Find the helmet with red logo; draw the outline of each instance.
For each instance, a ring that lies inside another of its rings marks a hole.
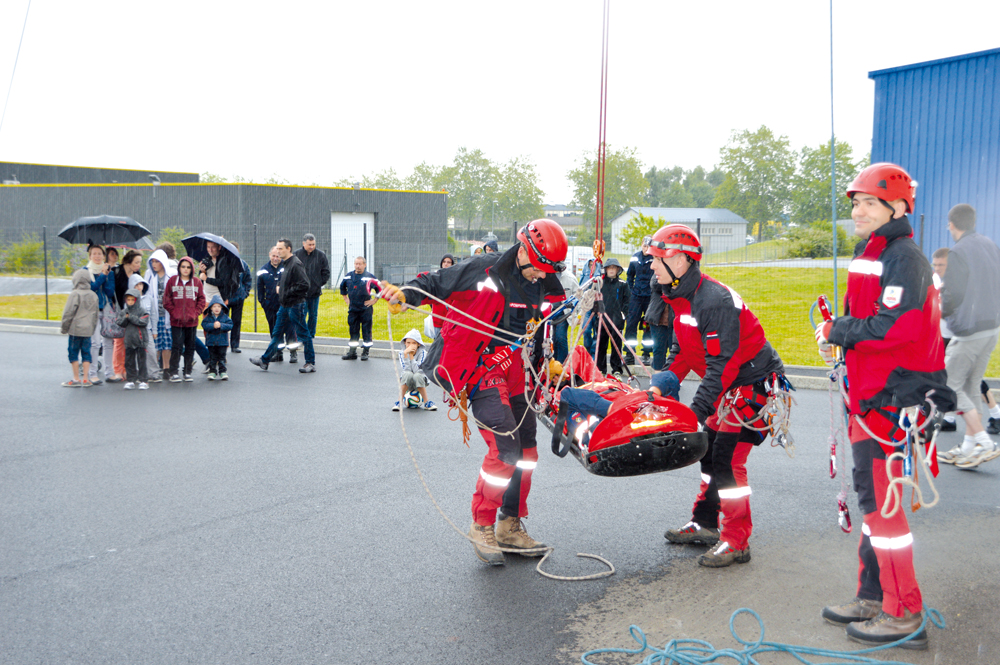
[[[876,197],[886,202],[902,199],[906,202],[908,213],[912,213],[914,209],[915,189],[917,184],[901,166],[884,162],[871,165],[858,174],[845,194],[851,199],[857,193],[865,193]]]
[[[566,267],[564,261],[568,251],[568,239],[562,227],[556,222],[550,219],[538,219],[528,223],[518,232],[517,237],[524,247],[532,266],[547,273],[555,273],[563,271]]]
[[[693,261],[699,261],[702,257],[702,245],[695,231],[686,225],[672,224],[661,228],[654,233],[649,244],[649,254],[663,258],[669,258],[681,252],[686,253]]]

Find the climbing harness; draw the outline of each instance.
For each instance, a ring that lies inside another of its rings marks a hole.
[[[636,624],[629,627],[630,636],[639,645],[637,649],[615,648],[603,648],[587,651],[580,657],[583,665],[600,665],[589,659],[595,656],[614,653],[636,656],[651,652],[641,661],[641,665],[699,665],[718,662],[723,657],[741,665],[757,665],[759,655],[770,653],[787,653],[804,665],[821,665],[805,658],[809,656],[839,659],[835,661],[825,660],[822,665],[909,665],[900,661],[871,658],[866,656],[887,649],[902,646],[925,630],[928,620],[939,629],[946,629],[946,622],[941,613],[925,604],[922,623],[913,633],[896,641],[860,650],[842,651],[765,641],[764,622],[758,613],[748,608],[737,609],[730,617],[729,625],[730,633],[744,648],[739,650],[728,648],[718,649],[707,641],[695,639],[672,639],[661,649],[649,645],[645,633]],[[747,614],[757,621],[760,631],[757,640],[749,641],[740,637],[735,628],[735,620],[741,614]]]
[[[795,455],[795,443],[789,431],[789,425],[792,405],[796,403],[791,393],[794,389],[782,373],[773,373],[764,379],[751,385],[732,388],[723,395],[716,410],[716,416],[721,424],[736,427],[744,428],[761,433],[761,441],[770,434],[773,447],[782,447],[792,459]]]

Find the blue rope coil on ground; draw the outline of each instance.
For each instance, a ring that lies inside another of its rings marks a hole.
[[[610,653],[641,655],[648,651],[652,652],[636,665],[702,665],[728,658],[740,665],[760,665],[754,657],[761,654],[781,652],[790,654],[805,665],[821,665],[809,660],[804,656],[815,656],[841,659],[836,661],[828,661],[822,665],[850,664],[877,665],[911,665],[901,661],[887,661],[868,658],[863,655],[902,645],[925,629],[928,619],[938,628],[944,629],[946,625],[943,616],[936,610],[925,605],[923,621],[920,626],[913,634],[894,642],[855,651],[840,651],[764,641],[764,622],[756,612],[747,608],[740,608],[732,614],[729,624],[730,632],[737,641],[745,646],[742,650],[728,649],[717,649],[706,641],[694,639],[671,640],[661,649],[648,645],[645,634],[638,626],[632,625],[629,629],[631,637],[640,645],[638,649],[610,648],[594,649],[583,654],[581,660],[584,665],[597,665],[588,658],[601,654]],[[746,641],[737,634],[734,621],[742,613],[751,615],[758,623],[760,630],[758,639],[753,642]]]

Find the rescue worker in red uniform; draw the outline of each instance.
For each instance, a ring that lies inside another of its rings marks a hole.
[[[701,463],[701,484],[690,521],[683,527],[666,531],[665,536],[672,543],[710,545],[711,549],[698,559],[702,566],[722,567],[750,561],[749,539],[752,529],[748,484],[745,463],[752,448],[762,442],[764,433],[728,422],[736,422],[732,416],[720,420],[716,411],[725,398],[744,421],[754,419],[767,398],[766,382],[783,373],[783,363],[766,338],[759,321],[734,290],[700,272],[702,246],[696,233],[684,224],[664,226],[653,235],[649,251],[654,257],[652,267],[663,292],[662,299],[673,310],[675,339],[668,369],[653,376],[653,391],[676,398],[679,385],[691,370],[703,378],[690,406],[708,433],[709,448]]]
[[[954,402],[954,393],[947,388],[942,341],[939,331],[939,299],[928,261],[912,238],[913,232],[906,214],[913,212],[915,184],[901,166],[878,162],[861,171],[848,190],[858,242],[850,267],[843,316],[817,326],[816,335],[821,355],[830,364],[833,344],[844,348],[849,389],[850,435],[854,465],[854,484],[864,519],[860,541],[857,598],[844,604],[824,608],[821,615],[829,622],[846,627],[849,638],[867,644],[891,643],[916,631],[922,623],[922,599],[913,568],[911,534],[902,508],[888,519],[880,514],[887,495],[887,457],[895,448],[878,442],[859,425],[862,418],[870,431],[885,440],[901,440],[904,434],[896,425],[901,408],[924,405],[928,392],[941,409]],[[927,648],[927,633],[923,629],[914,639],[902,645],[908,648]],[[892,461],[894,476],[902,476],[902,461]]]
[[[530,320],[540,320],[551,311],[552,304],[566,299],[556,273],[564,270],[568,244],[564,230],[553,220],[542,219],[530,222],[517,233],[518,242],[504,253],[485,253],[442,271],[421,274],[402,289],[407,304],[418,306],[430,298],[405,287],[418,287],[462,311],[448,310],[441,330],[421,367],[431,381],[444,389],[456,403],[464,390],[481,433],[488,446],[472,501],[473,523],[468,534],[478,558],[489,565],[503,565],[505,556],[496,546],[517,550],[536,550],[526,556],[543,556],[545,546],[528,536],[521,520],[528,515],[526,500],[530,489],[532,472],[537,463],[536,422],[525,393],[525,370],[520,347],[511,344],[525,333]],[[392,303],[401,300],[398,287],[388,286],[382,296]],[[499,328],[498,332],[476,323],[481,320]]]

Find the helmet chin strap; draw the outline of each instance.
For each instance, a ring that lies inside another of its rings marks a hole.
[[[667,263],[662,257],[657,257],[661,263],[667,271],[671,278],[671,282],[670,286],[671,290],[677,288],[680,282],[680,278],[676,276]]]

